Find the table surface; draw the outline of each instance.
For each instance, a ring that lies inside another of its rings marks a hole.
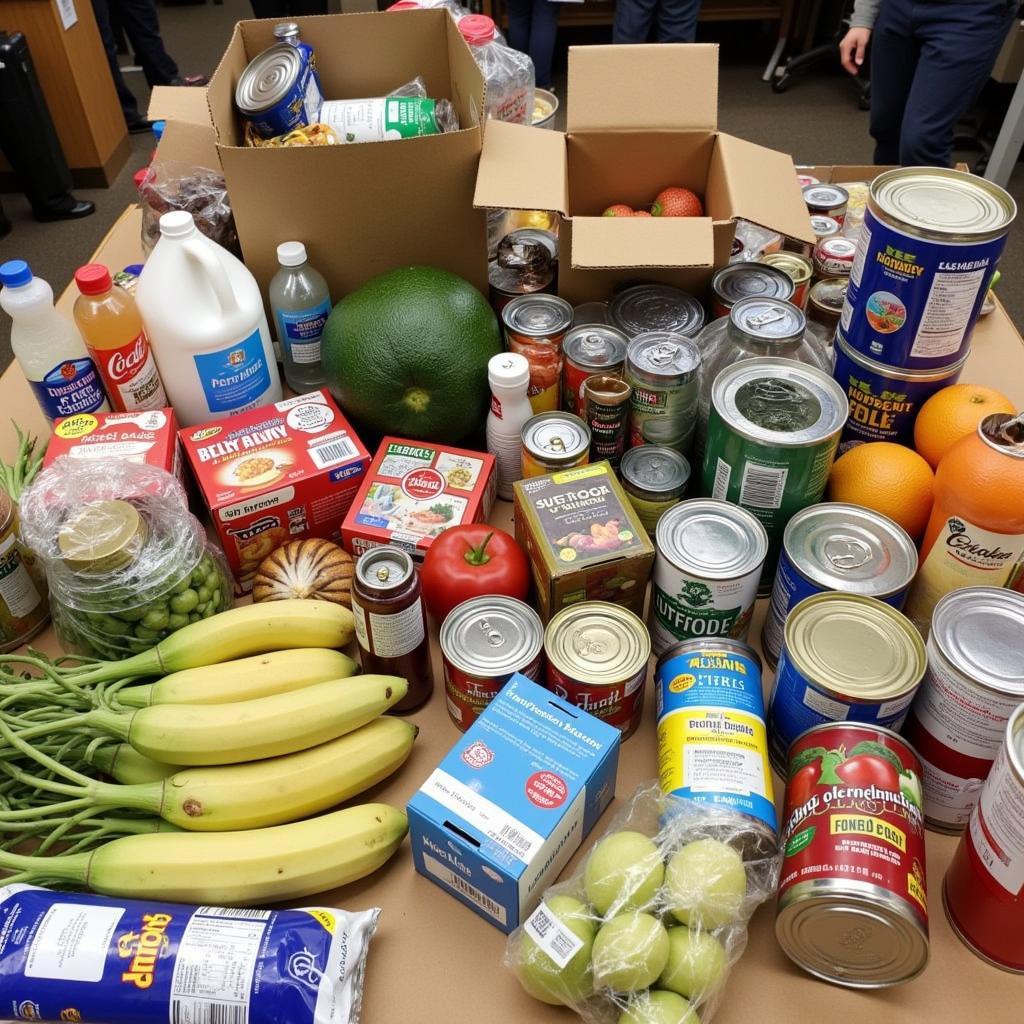
[[[370,947],[362,1024],[477,1024],[481,1021],[539,1024],[572,1021],[570,1013],[531,1000],[501,963],[506,937],[429,881],[415,874],[406,844],[382,870],[359,883],[302,902],[354,909],[381,906],[380,928]],[[877,991],[851,991],[813,979],[787,960],[774,939],[772,902],[760,908],[751,922],[747,951],[733,969],[715,1021],[719,1024],[771,1024],[830,1019],[848,1024],[872,1024],[883,1013],[887,1022],[1020,1020],[1024,979],[991,967],[970,953],[952,933],[941,907],[940,883],[958,840],[928,832],[927,850],[931,911],[931,962],[921,977],[900,987]],[[979,325],[963,381],[988,383],[999,388],[1024,407],[1024,343],[1001,306]],[[359,798],[403,806],[460,735],[446,713],[442,687],[436,687],[431,701],[412,717],[422,730],[410,760],[392,779]],[[616,800],[562,875],[570,874],[612,814],[640,783],[656,778],[654,700],[647,700],[642,725],[622,747]],[[23,427],[45,435],[46,425],[16,364],[0,378],[0,408]],[[138,259],[138,215],[132,211],[117,223],[93,258],[119,268]],[[512,505],[498,500],[491,520],[498,526],[510,527]],[[0,457],[12,457],[13,430],[0,429]],[[761,601],[750,632],[756,646],[767,601]],[[53,652],[56,643],[49,631],[35,644]],[[441,678],[434,625],[434,679]],[[73,297],[65,293],[60,302],[64,309]]]

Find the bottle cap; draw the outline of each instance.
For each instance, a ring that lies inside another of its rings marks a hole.
[[[282,41],[288,41],[299,36],[300,31],[299,26],[295,21],[278,23],[273,30],[275,38]]]
[[[488,365],[488,379],[491,387],[505,387],[509,388],[525,386],[529,383],[530,370],[529,363],[525,356],[517,353],[503,352],[490,358]]]
[[[82,295],[97,295],[102,294],[111,289],[112,283],[110,272],[106,266],[99,264],[86,264],[75,271],[74,279]]]
[[[398,0],[385,9],[389,12],[405,10],[422,9],[422,4],[417,0]]]
[[[150,167],[145,167],[140,169],[133,174],[133,181],[137,190],[141,189],[149,173]]]
[[[152,132],[158,144],[161,140],[166,127],[166,120],[155,120],[152,125]]]
[[[485,15],[467,15],[459,21],[458,28],[464,39],[471,44],[482,44],[492,41],[495,37],[495,24],[492,18]]]
[[[278,245],[277,250],[277,255],[278,261],[281,266],[290,267],[299,266],[307,261],[307,255],[305,247],[303,243],[296,241],[288,241]]]
[[[159,220],[160,233],[163,237],[172,238],[187,237],[195,231],[195,225],[192,215],[186,211],[177,210],[162,214]]]
[[[27,263],[23,260],[17,259],[5,262],[0,267],[0,284],[9,287],[16,287],[26,285],[32,281],[33,275]]]

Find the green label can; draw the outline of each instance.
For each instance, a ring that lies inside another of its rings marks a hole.
[[[685,336],[667,331],[655,331],[637,336],[628,345],[626,357],[626,380],[632,386],[628,447],[650,444],[670,447],[685,455],[690,448],[696,423],[699,386],[698,381],[701,358],[695,343]]]

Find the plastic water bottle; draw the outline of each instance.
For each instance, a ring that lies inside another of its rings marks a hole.
[[[491,406],[486,425],[486,443],[488,452],[495,456],[498,479],[497,493],[502,499],[513,500],[513,483],[522,478],[522,430],[525,424],[534,414],[527,392],[530,370],[528,360],[518,353],[504,352],[492,357],[488,364],[488,378],[492,393]]]
[[[324,326],[333,306],[325,278],[309,264],[305,247],[301,242],[289,241],[277,246],[277,257],[281,267],[269,285],[269,298],[283,360],[285,378],[290,388],[300,394],[323,387],[326,382],[321,361],[321,343]]]
[[[0,265],[0,305],[12,318],[11,347],[25,376],[31,385],[43,413],[50,420],[75,414],[109,410],[100,374],[74,324],[54,308],[52,289],[47,281],[34,277],[26,261],[12,260]]]

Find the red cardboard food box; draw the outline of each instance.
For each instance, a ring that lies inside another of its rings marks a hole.
[[[495,459],[491,454],[455,448],[436,443],[384,437],[364,481],[344,521],[341,534],[345,548],[356,557],[371,547],[393,544],[406,549],[416,561],[421,561],[434,538],[451,526],[486,521],[496,497]]]
[[[324,389],[238,414],[227,419],[183,429],[178,436],[235,577],[237,594],[249,592],[259,563],[285,541],[307,537],[338,538],[342,522],[370,462],[369,453],[328,393]]]
[[[181,477],[182,473],[180,451],[177,438],[177,422],[172,408],[159,410],[142,410],[130,412],[102,412],[77,414],[56,420],[43,463],[44,468],[48,467],[58,458],[65,455],[74,458],[119,459],[154,466]]]

